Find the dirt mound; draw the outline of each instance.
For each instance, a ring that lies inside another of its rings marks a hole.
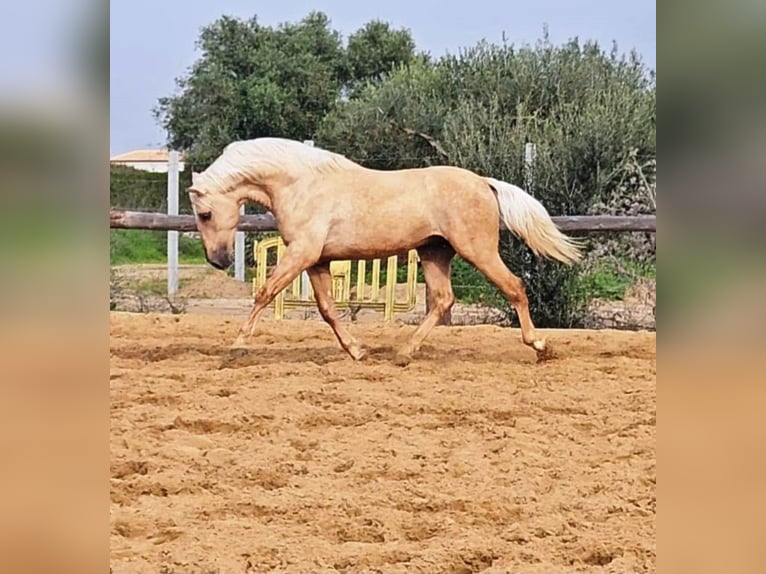
[[[372,347],[369,360],[356,364],[340,351],[328,327],[319,321],[264,321],[250,349],[233,352],[227,349],[241,323],[241,317],[189,315],[111,314],[111,569],[116,573],[169,572],[478,572],[525,571],[650,572],[656,570],[655,527],[656,354],[654,333],[567,331],[545,332],[559,354],[555,361],[539,364],[516,330],[489,326],[437,328],[415,360],[406,369],[393,365],[394,351],[415,328],[401,325],[351,324],[349,328]]]
[[[196,278],[179,287],[179,296],[189,298],[211,298],[236,299],[252,297],[252,283],[239,281],[228,275],[222,271],[217,271],[213,269],[209,269],[204,273],[200,273]]]

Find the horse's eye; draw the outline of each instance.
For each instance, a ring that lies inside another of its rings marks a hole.
[[[212,217],[212,213],[210,212],[206,212],[204,213],[198,213],[198,217],[200,221],[205,222],[210,221]]]

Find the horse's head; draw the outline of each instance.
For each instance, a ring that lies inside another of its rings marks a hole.
[[[241,205],[249,201],[258,203],[273,213],[275,196],[305,177],[312,177],[318,172],[333,169],[359,168],[356,164],[339,155],[294,141],[277,138],[258,138],[253,140],[239,141],[227,145],[222,154],[201,174],[192,174],[192,184],[188,189],[208,261],[219,269],[226,269],[233,261],[233,246]]]
[[[207,261],[213,266],[219,269],[225,269],[229,267],[233,260],[234,239],[240,215],[240,205],[235,195],[231,194],[210,192],[202,187],[199,174],[192,173],[192,186],[187,189],[194,210],[198,230],[201,236]]]

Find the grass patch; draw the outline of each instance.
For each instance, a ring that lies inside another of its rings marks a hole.
[[[586,299],[598,298],[609,300],[622,300],[629,288],[641,279],[656,279],[656,264],[638,264],[629,260],[609,260],[600,264],[591,272],[583,272],[577,282],[577,287]],[[481,303],[504,309],[507,304],[503,294],[469,263],[459,257],[454,258],[452,268],[453,287],[457,301],[468,304]]]
[[[609,260],[600,265],[592,272],[581,276],[580,287],[588,298],[596,298],[610,300],[623,300],[627,289],[639,279],[656,279],[656,265],[639,265],[630,261],[618,260]]]
[[[110,234],[110,265],[150,263],[163,263],[167,261],[167,233],[162,231],[111,229]],[[185,264],[205,263],[204,251],[201,240],[187,237],[180,235],[179,240],[179,262]]]

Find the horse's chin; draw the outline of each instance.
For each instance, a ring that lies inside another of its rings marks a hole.
[[[215,268],[221,270],[225,270],[231,265],[232,261],[232,257],[227,250],[223,249],[224,250],[217,250],[211,255],[206,254],[206,258],[209,264]]]
[[[209,264],[215,268],[219,270],[223,270],[227,269],[229,265],[225,265],[219,262],[208,260]]]

